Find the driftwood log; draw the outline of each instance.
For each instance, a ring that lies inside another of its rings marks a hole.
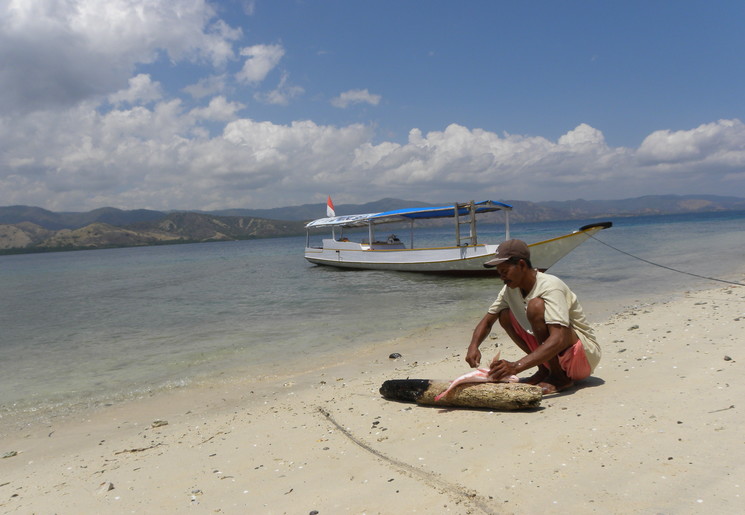
[[[447,389],[450,385],[450,381],[443,381],[423,379],[400,379],[384,381],[379,391],[385,399],[414,403],[425,405],[469,407],[476,408],[486,408],[500,410],[515,410],[537,408],[540,404],[542,397],[542,391],[540,387],[521,383],[466,383],[456,386],[449,394],[436,402],[435,397]]]

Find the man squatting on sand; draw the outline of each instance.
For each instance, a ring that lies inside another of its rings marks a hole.
[[[589,377],[601,358],[601,351],[594,334],[575,295],[564,282],[555,276],[538,271],[532,267],[529,248],[524,241],[513,239],[501,243],[494,258],[486,263],[485,267],[496,267],[504,286],[484,317],[475,328],[465,359],[471,367],[477,367],[481,360],[480,345],[491,331],[494,324],[497,320],[509,336],[526,354],[522,359],[512,362],[495,358],[491,363],[489,377],[496,379],[516,374],[536,366],[539,370],[532,376],[521,381],[541,386],[544,394],[555,393],[573,386],[574,382]]]

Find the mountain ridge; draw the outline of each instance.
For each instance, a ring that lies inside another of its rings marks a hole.
[[[140,222],[156,221],[176,213],[195,213],[214,216],[245,217],[289,221],[307,221],[325,216],[325,202],[263,209],[235,208],[208,211],[192,210],[161,211],[144,209],[124,210],[111,207],[100,208],[86,212],[54,212],[39,207],[20,205],[0,207],[0,224],[34,223],[46,229],[54,230],[79,228],[94,222],[102,222],[117,226],[125,226]],[[735,210],[745,210],[745,198],[732,196],[700,195],[650,195],[616,200],[577,200],[532,202],[519,200],[498,200],[514,207],[511,217],[518,222],[527,217],[536,218],[529,211],[541,212],[537,221],[548,220],[543,217],[550,216],[552,220],[588,218],[609,215],[633,216],[653,214],[669,214],[691,212]],[[391,198],[385,198],[377,201],[361,204],[342,204],[336,206],[337,214],[352,214],[384,211],[409,207],[432,207],[444,204]]]
[[[109,207],[101,208],[86,212],[54,212],[38,207],[21,205],[0,207],[0,253],[11,253],[52,251],[233,240],[303,235],[306,221],[325,216],[325,203],[265,209],[226,209],[207,212],[195,211],[174,211],[168,212],[144,209],[126,210]],[[584,200],[532,202],[516,200],[499,200],[514,207],[509,216],[512,222],[534,222],[581,219],[589,219],[687,213],[692,212],[745,211],[745,198],[730,196],[700,195],[651,195],[627,199],[588,201]],[[413,207],[430,207],[444,205],[391,198],[362,204],[343,204],[335,206],[338,215],[376,212]],[[485,216],[485,221],[501,221],[504,216],[501,212]]]

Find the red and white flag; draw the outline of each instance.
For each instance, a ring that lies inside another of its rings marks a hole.
[[[327,217],[332,217],[336,216],[335,213],[335,209],[332,201],[330,195],[329,195],[327,199],[327,207],[326,211]]]

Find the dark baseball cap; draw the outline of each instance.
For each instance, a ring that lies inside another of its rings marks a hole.
[[[529,262],[530,258],[530,251],[527,244],[523,241],[518,239],[512,239],[500,243],[494,258],[484,263],[483,267],[491,268],[495,267],[499,264],[513,258],[523,259]]]

